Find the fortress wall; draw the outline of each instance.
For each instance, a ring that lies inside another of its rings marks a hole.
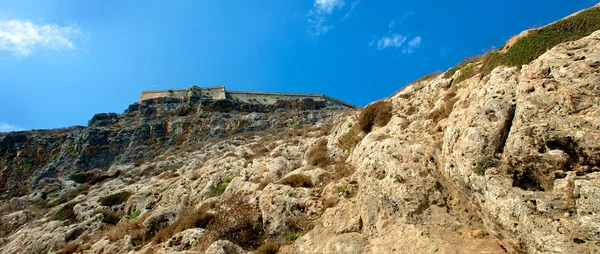
[[[309,98],[313,99],[317,101],[324,101],[323,95],[315,94],[307,94],[285,93],[280,93],[258,92],[232,91],[227,91],[227,98],[240,101],[253,103],[274,104],[278,100],[289,100],[296,99]]]
[[[185,96],[187,89],[172,89],[168,90],[159,90],[147,91],[143,91],[138,99],[138,102],[149,99],[164,97],[171,97],[169,96],[177,97],[181,98]],[[174,91],[171,95],[170,91]]]
[[[227,95],[227,98],[236,100],[236,98],[241,101],[248,102],[252,102],[256,103],[258,102],[266,104],[274,104],[278,100],[290,100],[297,99],[308,98],[312,99],[316,101],[324,101],[330,106],[340,106],[352,108],[356,108],[356,106],[328,96],[321,94],[310,94],[296,93],[274,92],[258,92],[236,91],[226,91]]]
[[[201,88],[202,94],[206,96],[210,97],[216,100],[223,99],[227,98],[226,97],[225,90],[224,86],[213,86],[215,87],[211,87]]]
[[[328,106],[337,106],[355,108],[355,106],[334,98],[321,94],[292,93],[280,92],[262,92],[240,91],[226,91],[224,86],[202,87],[193,86],[188,89],[174,89],[150,91],[143,91],[137,102],[148,99],[173,96],[174,97],[184,98],[189,90],[195,95],[200,95],[217,100],[226,99],[236,100],[249,103],[273,104],[280,100],[290,100],[308,98],[318,101],[325,101]]]

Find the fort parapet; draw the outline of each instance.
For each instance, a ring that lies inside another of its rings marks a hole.
[[[248,103],[267,104],[274,104],[279,100],[290,100],[310,98],[316,101],[324,101],[329,106],[336,106],[350,108],[356,108],[356,106],[334,98],[321,94],[294,93],[280,92],[263,92],[226,90],[224,86],[200,87],[196,86],[192,86],[187,89],[152,90],[142,92],[138,100],[138,102],[149,99],[165,97],[169,97],[184,98],[188,96],[195,96],[209,98],[216,100],[228,99],[240,101]]]

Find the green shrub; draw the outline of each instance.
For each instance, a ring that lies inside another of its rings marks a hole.
[[[139,210],[136,208],[135,207],[128,217],[129,220],[132,220],[137,218],[141,213],[141,209]]]
[[[220,181],[214,189],[212,189],[209,195],[209,197],[213,197],[220,196],[226,189],[228,185],[232,180],[234,178],[230,177],[226,177]]]
[[[371,104],[362,110],[358,121],[358,125],[363,132],[368,133],[371,131],[373,126],[385,126],[390,120],[392,116],[392,103],[389,101],[378,101]]]
[[[121,204],[127,201],[132,194],[133,193],[125,191],[118,193],[114,194],[104,197],[100,198],[99,203],[103,206],[113,206]]]
[[[337,186],[336,188],[336,192],[339,196],[340,195],[347,197],[352,197],[356,195],[358,191],[358,189],[351,185],[346,184],[348,183],[344,183],[342,184]]]
[[[312,180],[307,176],[303,174],[295,174],[287,177],[281,180],[281,184],[287,185],[296,188],[301,187],[305,187],[309,188],[313,186]]]
[[[473,63],[468,63],[468,64],[461,68],[460,71],[459,75],[457,77],[453,82],[454,83],[458,83],[463,81],[474,76],[477,72],[475,69],[475,64]]]
[[[303,236],[303,233],[301,232],[291,232],[293,233],[288,233],[286,236],[286,237],[288,240],[292,240],[292,241],[297,239]]]

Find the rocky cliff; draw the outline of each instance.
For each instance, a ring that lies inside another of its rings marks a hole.
[[[148,100],[131,106],[124,114],[101,114],[94,116],[88,127],[74,127],[70,129],[8,133],[0,137],[2,204],[0,222],[0,253],[84,253],[277,253],[600,253],[600,31],[593,31],[553,45],[525,64],[515,65],[510,52],[494,53],[472,60],[443,74],[424,77],[387,99],[372,104],[360,111],[338,111],[310,100],[284,101],[270,107],[229,101],[200,101],[173,99]],[[584,21],[591,25],[599,9],[591,8]],[[579,34],[581,26],[573,30],[568,20],[556,24]],[[516,41],[512,49],[524,46]]]

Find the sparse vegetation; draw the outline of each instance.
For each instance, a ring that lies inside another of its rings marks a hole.
[[[121,192],[104,197],[100,198],[99,201],[102,206],[109,206],[109,207],[121,204],[127,201],[132,194],[131,192],[123,191],[125,192]]]
[[[372,128],[375,126],[385,126],[390,120],[392,116],[392,103],[389,101],[378,101],[369,105],[361,111],[358,121],[358,125],[363,132],[367,133],[371,132]]]
[[[226,189],[229,184],[232,180],[234,178],[230,177],[226,177],[220,181],[214,189],[212,189],[209,195],[209,197],[213,197],[220,196]]]
[[[479,73],[489,74],[495,68],[502,65],[510,67],[519,66],[530,63],[548,50],[560,43],[576,40],[584,37],[595,31],[600,29],[600,8],[596,7],[584,11],[566,19],[558,21],[545,27],[532,31],[532,33],[519,39],[509,48],[497,50],[491,51],[479,56],[468,58],[458,65],[450,69],[444,74],[444,78],[450,78],[460,69],[460,73],[452,83],[458,83],[467,79]],[[481,62],[481,67],[476,67],[477,62]]]
[[[124,236],[127,235],[131,236],[132,243],[136,246],[140,246],[149,241],[149,237],[153,237],[145,232],[143,224],[143,219],[135,222],[121,222],[114,226],[106,228],[105,235],[110,241],[114,242],[123,239]],[[147,217],[151,214],[147,213]]]
[[[83,184],[77,188],[69,191],[68,193],[60,197],[59,198],[49,202],[45,205],[46,208],[50,208],[65,203],[82,194],[87,194],[88,191],[90,187],[91,186],[87,184]]]
[[[116,225],[121,219],[123,215],[122,211],[121,213],[119,213],[111,212],[105,209],[102,208],[98,210],[93,214],[101,214],[103,215],[102,222],[108,224],[112,225]]]
[[[286,237],[288,240],[292,240],[292,241],[297,239],[303,236],[303,233],[301,232],[291,232],[293,233],[288,233],[286,236]]]
[[[187,208],[182,209],[179,215],[179,219],[174,222],[174,223],[163,229],[154,236],[152,240],[154,244],[158,243],[165,242],[169,239],[175,234],[186,230],[192,228],[205,228],[213,220],[215,216],[209,211],[214,208],[215,204],[214,202],[210,202],[202,205],[199,209]]]
[[[317,142],[316,146],[311,149],[308,153],[308,155],[307,160],[309,165],[314,166],[322,166],[326,165],[329,161],[329,157],[327,145],[327,140],[325,139],[321,139]]]
[[[475,63],[468,63],[468,64],[461,68],[459,74],[453,82],[455,83],[459,83],[469,78],[473,77],[476,73],[475,67]]]
[[[141,209],[134,208],[132,212],[129,214],[128,219],[131,220],[136,219],[141,213]]]
[[[66,204],[62,207],[50,217],[50,220],[61,220],[59,221],[68,220],[75,220],[75,215],[73,210],[74,206],[78,204],[80,202],[71,202]]]
[[[197,247],[205,247],[213,241],[217,239],[226,239],[236,244],[245,249],[255,249],[261,246],[266,236],[264,234],[260,210],[253,204],[248,204],[242,195],[236,195],[223,201],[213,220],[206,226],[207,232],[205,238],[203,238],[204,243]]]
[[[513,66],[519,66],[531,62],[551,48],[560,43],[579,39],[588,35],[595,31],[600,29],[600,8],[596,7],[584,11],[566,19],[558,21],[545,27],[539,29],[531,34],[520,39],[516,42],[503,54],[499,52],[492,53],[485,59],[484,63],[483,72],[488,74],[494,68],[500,65]]]
[[[418,82],[431,80],[437,77],[441,74],[442,74],[442,71],[438,70],[435,71],[429,74],[425,75],[413,82]]]
[[[304,187],[309,188],[313,186],[313,184],[310,178],[310,177],[307,176],[303,174],[295,174],[287,177],[281,180],[281,184],[287,185],[295,188]]]
[[[81,244],[77,242],[74,242],[67,245],[66,245],[56,252],[58,254],[72,254],[81,251]]]
[[[355,125],[347,132],[347,133],[338,140],[337,146],[346,151],[346,152],[350,152],[362,139],[363,138],[363,134],[361,130]]]
[[[354,186],[350,185],[352,184],[343,183],[343,184],[337,186],[336,189],[336,193],[341,196],[349,197],[353,197],[354,196],[358,193],[358,189]]]

